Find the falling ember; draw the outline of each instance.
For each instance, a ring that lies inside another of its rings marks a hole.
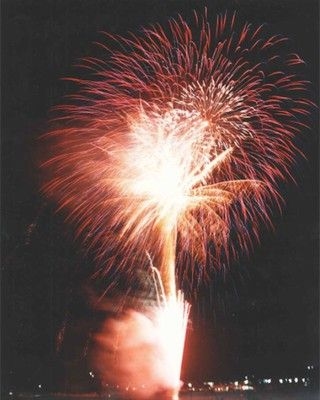
[[[254,28],[247,24],[239,28],[235,16],[218,16],[215,25],[210,26],[206,16],[195,15],[195,22],[191,28],[181,17],[170,20],[165,30],[160,25],[146,28],[140,36],[131,35],[127,38],[108,35],[106,43],[101,45],[107,55],[107,61],[90,58],[83,60],[83,65],[94,75],[89,79],[72,79],[80,88],[70,103],[59,108],[59,116],[55,122],[59,126],[46,135],[51,151],[42,167],[47,177],[42,189],[46,196],[53,199],[76,227],[76,233],[88,247],[94,249],[102,273],[117,268],[130,277],[137,265],[149,268],[146,252],[150,254],[160,273],[163,291],[154,321],[159,324],[160,341],[166,348],[166,354],[172,354],[170,348],[179,349],[172,356],[176,382],[179,377],[186,324],[189,307],[176,287],[176,277],[186,280],[190,258],[203,267],[208,264],[208,243],[214,243],[214,262],[227,261],[241,251],[248,252],[257,238],[261,222],[270,224],[269,211],[272,203],[279,203],[278,185],[282,180],[291,178],[290,169],[297,152],[293,139],[304,127],[304,117],[309,114],[311,103],[306,97],[307,82],[299,78],[298,68],[303,62],[296,54],[286,53],[286,39],[281,36],[265,38],[262,27]],[[178,318],[180,328],[172,334],[171,327]],[[109,50],[108,45],[120,45],[121,50]]]

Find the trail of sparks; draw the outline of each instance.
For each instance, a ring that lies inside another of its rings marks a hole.
[[[181,385],[180,376],[188,319],[190,311],[190,307],[189,303],[185,301],[183,293],[179,291],[173,296],[167,298],[160,274],[156,268],[152,267],[154,275],[154,281],[159,293],[158,306],[155,310],[154,320],[158,335],[158,342],[160,346],[162,354],[164,355],[167,376],[170,376],[170,387],[174,398],[178,393]]]

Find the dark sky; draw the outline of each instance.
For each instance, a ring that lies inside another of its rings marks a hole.
[[[43,381],[51,388],[63,380],[63,374],[76,375],[86,374],[86,361],[83,355],[90,324],[94,324],[97,317],[91,311],[84,294],[93,263],[80,252],[80,246],[73,241],[71,231],[38,194],[38,173],[36,165],[41,147],[37,139],[46,128],[50,108],[70,91],[69,84],[59,79],[73,74],[72,66],[79,57],[92,54],[92,42],[100,38],[98,31],[124,33],[149,23],[162,22],[179,13],[189,19],[193,9],[201,11],[208,2],[213,22],[218,11],[237,10],[240,17],[257,25],[265,23],[270,33],[283,34],[291,39],[292,45],[306,62],[305,72],[307,79],[313,82],[311,98],[318,99],[318,0],[285,0],[181,1],[41,0],[2,0],[2,226],[2,371],[6,388],[13,384],[22,388],[33,388],[37,381]],[[222,378],[252,373],[269,376],[303,371],[309,363],[317,364],[319,327],[318,312],[318,123],[316,110],[311,119],[311,128],[300,143],[309,161],[299,160],[295,168],[297,185],[286,185],[281,188],[286,204],[282,215],[275,215],[275,231],[263,233],[261,243],[250,258],[244,258],[225,271],[212,273],[212,283],[202,288],[193,303],[193,327],[189,333],[183,374],[185,378]],[[66,342],[74,342],[72,348],[56,354],[55,345],[57,334],[65,326]]]

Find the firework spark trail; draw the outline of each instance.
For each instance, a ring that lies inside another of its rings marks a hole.
[[[188,278],[187,265],[190,259],[205,267],[207,263],[208,243],[214,243],[214,263],[236,257],[239,250],[247,253],[258,236],[260,222],[270,224],[270,208],[273,203],[279,204],[278,184],[282,180],[291,178],[290,169],[297,151],[293,138],[305,128],[304,121],[312,106],[306,95],[308,83],[299,77],[300,57],[286,50],[287,39],[277,35],[265,39],[263,27],[253,28],[249,23],[239,28],[235,16],[220,15],[212,27],[206,17],[195,14],[195,23],[189,26],[181,17],[170,20],[165,28],[158,25],[144,29],[140,36],[131,35],[126,38],[106,34],[106,44],[99,44],[107,53],[107,61],[89,57],[82,63],[94,76],[87,79],[72,79],[79,87],[79,93],[71,97],[71,102],[59,108],[58,127],[46,136],[51,143],[51,154],[42,166],[48,177],[42,191],[57,202],[76,226],[76,232],[88,247],[95,249],[98,261],[105,271],[117,268],[133,273],[135,265],[149,267],[145,251],[150,253],[160,271],[166,298],[177,302],[176,264],[181,278]],[[230,232],[234,238],[230,244]]]
[[[152,266],[152,270],[154,275],[155,286],[158,288],[157,293],[162,294],[158,299],[158,308],[156,308],[155,317],[155,325],[159,333],[158,339],[165,361],[164,366],[170,379],[171,384],[169,386],[174,394],[178,394],[181,385],[180,378],[180,374],[182,362],[184,346],[190,307],[189,303],[185,301],[183,293],[179,290],[174,297],[171,296],[167,298],[160,273],[156,268]]]

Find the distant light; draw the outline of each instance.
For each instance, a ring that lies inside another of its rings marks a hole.
[[[288,379],[289,383],[292,383],[292,379],[290,378]]]
[[[270,384],[272,382],[271,378],[265,378],[264,380],[263,378],[263,383]]]
[[[95,375],[94,374],[91,370],[89,373],[89,374],[93,379]]]
[[[279,383],[282,384],[283,384],[283,379],[279,379]]]
[[[188,385],[189,388],[192,388],[192,383],[189,382]]]
[[[298,378],[296,376],[294,379],[295,384],[296,383],[298,383]]]
[[[252,386],[244,385],[242,387],[243,392],[244,391],[253,390],[253,387]]]
[[[12,396],[13,394],[13,392],[11,390],[9,393],[9,396]]]
[[[310,370],[312,368],[309,366],[307,366],[307,369]]]
[[[42,387],[41,383],[40,385],[39,383],[38,388],[41,389]]]
[[[305,378],[302,378],[302,379],[303,384],[306,380]]]
[[[247,378],[247,376],[245,380],[244,379],[244,384],[247,385],[248,385],[249,381]]]
[[[238,380],[237,382],[236,380],[234,383],[235,386],[238,386],[239,384]]]

